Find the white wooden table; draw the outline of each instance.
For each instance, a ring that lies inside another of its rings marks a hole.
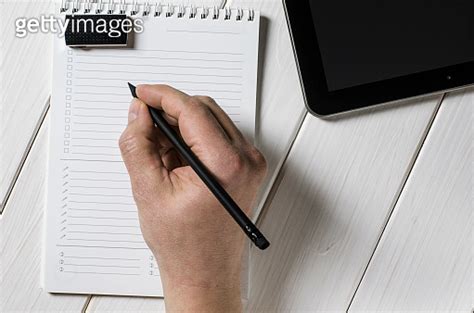
[[[259,71],[258,144],[268,159],[270,171],[260,198],[261,213],[257,222],[273,244],[266,252],[251,250],[250,297],[245,307],[251,312],[353,312],[382,311],[469,312],[473,306],[473,251],[472,160],[474,87],[463,90],[345,116],[329,122],[306,114],[281,1],[277,0],[228,0],[225,6],[257,8],[262,13],[261,56]],[[46,2],[22,3],[17,1],[5,4],[0,1],[0,18],[2,27],[0,72],[2,97],[0,116],[0,193],[2,214],[0,221],[0,263],[1,269],[0,312],[127,312],[164,311],[163,299],[73,295],[51,295],[42,290],[40,282],[43,222],[49,118],[48,111],[51,88],[51,36],[37,34],[23,39],[14,38],[14,19],[19,16],[33,16],[52,11],[52,6]]]

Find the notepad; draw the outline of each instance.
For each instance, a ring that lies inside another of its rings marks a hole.
[[[179,8],[137,5],[135,18],[144,19],[144,32],[133,34],[133,47],[119,48],[73,49],[65,46],[64,38],[56,38],[54,51],[47,203],[45,223],[44,286],[48,292],[154,296],[162,296],[163,292],[156,260],[142,238],[136,207],[131,191],[129,178],[118,148],[118,140],[127,123],[127,113],[131,98],[127,83],[168,84],[191,95],[207,95],[213,97],[249,140],[253,140],[255,129],[256,94],[259,13],[247,10],[217,10],[217,17],[213,15],[212,9],[198,8],[195,17],[191,15],[193,8],[184,8],[184,14],[154,14],[154,10],[178,12]],[[142,15],[145,9],[150,9],[149,14]],[[95,3],[90,11],[95,13]]]

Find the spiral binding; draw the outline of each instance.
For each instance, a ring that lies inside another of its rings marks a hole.
[[[113,14],[118,11],[118,13],[123,14],[129,13],[132,16],[137,16],[141,14],[142,16],[167,17],[167,18],[175,16],[178,18],[198,18],[205,19],[209,18],[214,19],[218,19],[222,13],[224,20],[230,20],[235,16],[235,21],[242,21],[247,11],[247,21],[254,21],[255,17],[255,13],[253,9],[241,9],[243,8],[233,9],[227,8],[221,9],[216,6],[212,7],[200,7],[200,13],[198,17],[198,8],[192,5],[188,7],[181,5],[173,5],[169,4],[165,5],[159,2],[152,4],[147,1],[140,3],[133,1],[133,3],[127,3],[123,0],[110,0],[106,2],[102,0],[62,0],[60,8],[61,13],[69,12],[73,14],[81,12],[85,14],[93,13],[98,14]]]

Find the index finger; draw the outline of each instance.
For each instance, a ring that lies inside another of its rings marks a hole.
[[[136,91],[139,98],[150,106],[161,109],[170,117],[177,120],[179,129],[182,137],[186,143],[198,156],[204,152],[211,153],[219,153],[223,148],[231,145],[230,140],[222,127],[208,107],[204,104],[186,94],[167,85],[138,85]]]
[[[136,86],[136,92],[139,98],[149,105],[163,110],[165,113],[176,120],[178,120],[181,114],[184,109],[185,103],[189,100],[190,96],[183,92],[169,86],[165,85],[151,85],[144,84]]]

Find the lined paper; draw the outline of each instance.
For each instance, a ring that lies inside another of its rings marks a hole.
[[[49,292],[59,292],[159,296],[163,295],[157,264],[142,237],[128,175],[120,155],[118,140],[127,123],[127,113],[131,98],[127,83],[158,83],[169,84],[191,95],[207,95],[213,97],[250,141],[254,137],[255,125],[257,54],[258,44],[258,14],[254,21],[224,20],[224,13],[217,19],[161,18],[145,17],[144,33],[134,35],[134,48],[112,49],[72,49],[65,47],[63,37],[55,40],[54,68],[48,192],[48,204],[46,217],[45,286]]]

